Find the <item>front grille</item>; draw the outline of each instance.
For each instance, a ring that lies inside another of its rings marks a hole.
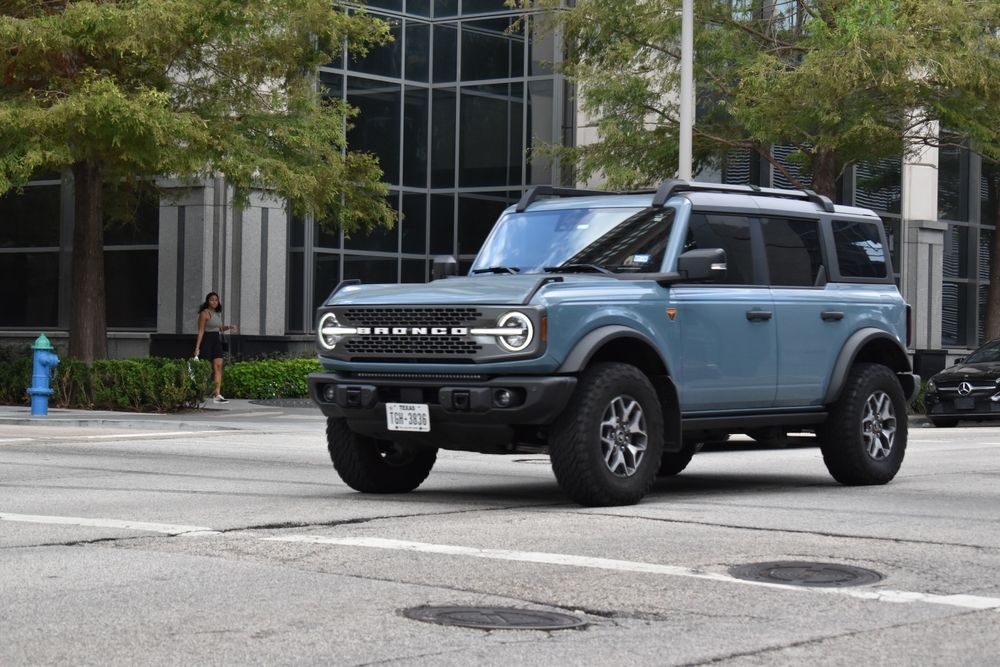
[[[997,385],[993,382],[983,383],[985,382],[970,382],[972,389],[971,394],[982,394],[987,393],[991,394],[997,392]],[[956,382],[937,383],[937,390],[942,393],[957,394],[960,382]]]
[[[375,355],[400,355],[405,356],[418,355],[431,357],[438,356],[458,356],[471,357],[481,350],[481,346],[470,339],[459,338],[450,336],[404,336],[383,335],[379,336],[361,336],[348,338],[345,350],[352,355],[360,356]]]
[[[369,308],[348,308],[343,311],[344,318],[351,326],[424,326],[431,327],[468,326],[480,320],[482,316],[480,309],[465,307],[373,307]]]

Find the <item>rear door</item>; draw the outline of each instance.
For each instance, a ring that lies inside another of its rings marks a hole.
[[[821,242],[822,232],[818,218],[795,218],[779,216],[763,216],[760,221],[766,256],[768,277],[775,313],[775,324],[778,342],[776,407],[813,406],[821,404],[833,365],[851,330],[852,324],[847,302],[842,291],[827,285],[828,262],[824,256]]]

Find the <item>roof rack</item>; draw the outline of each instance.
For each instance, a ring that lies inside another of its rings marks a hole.
[[[661,208],[670,197],[679,192],[693,191],[743,193],[751,195],[790,199],[803,199],[819,205],[824,211],[830,213],[834,212],[834,205],[830,198],[807,189],[798,190],[794,189],[763,188],[758,186],[695,182],[679,179],[672,179],[663,182],[656,191],[652,204],[653,208]]]
[[[516,206],[516,212],[523,213],[531,203],[543,196],[568,197],[593,196],[600,196],[620,194],[612,191],[580,189],[574,188],[549,186],[547,185],[536,185],[527,190],[518,202]]]

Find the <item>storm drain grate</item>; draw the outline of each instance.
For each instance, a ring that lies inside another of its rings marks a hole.
[[[729,570],[732,576],[745,580],[809,587],[846,587],[872,584],[884,579],[881,574],[872,570],[847,565],[826,563],[793,561],[779,561],[747,564],[733,567]]]
[[[423,606],[403,610],[403,614],[411,619],[445,625],[482,629],[541,630],[557,630],[579,628],[586,626],[586,621],[572,615],[536,610],[499,607]]]

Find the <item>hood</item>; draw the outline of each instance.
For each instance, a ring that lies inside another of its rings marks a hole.
[[[974,379],[992,379],[1000,377],[1000,363],[996,362],[983,362],[970,364],[960,363],[939,373],[932,379],[939,381]]]
[[[388,304],[453,304],[508,305],[524,304],[542,280],[554,277],[548,274],[532,274],[528,275],[491,275],[447,278],[424,284],[392,284],[352,285],[341,288],[332,299],[327,299],[324,305],[365,305]],[[565,282],[603,280],[608,278],[572,274],[559,276]]]

